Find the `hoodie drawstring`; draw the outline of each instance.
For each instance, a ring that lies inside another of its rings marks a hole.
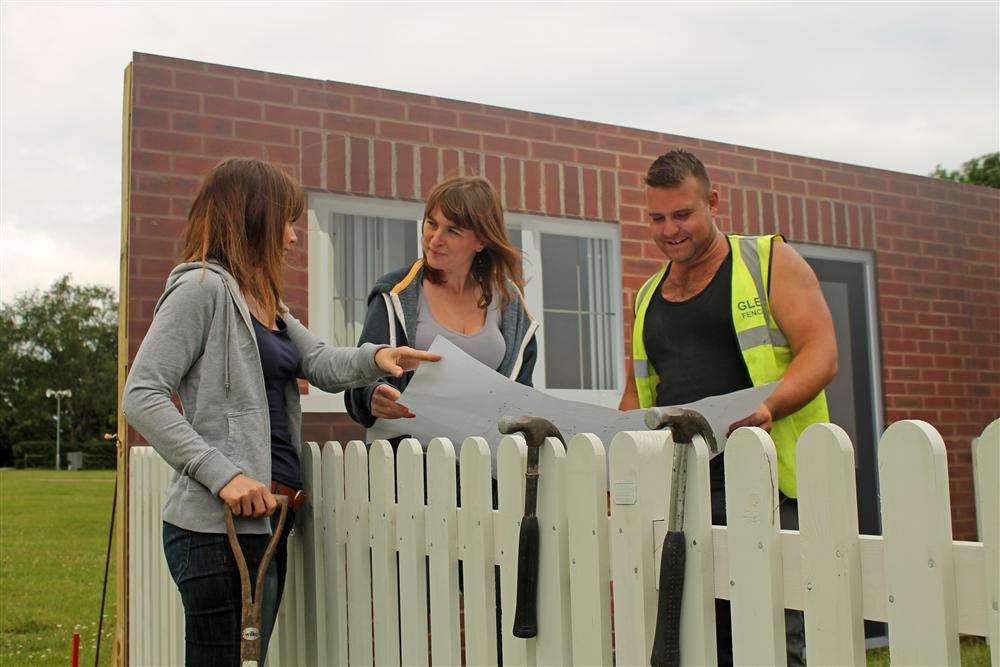
[[[234,298],[228,282],[224,280],[227,292],[230,298],[225,309],[225,336],[226,346],[224,364],[224,382],[226,397],[229,398],[231,384],[230,379],[230,326],[231,312],[233,308],[233,302]]]

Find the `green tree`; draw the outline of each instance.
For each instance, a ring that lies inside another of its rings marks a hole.
[[[63,275],[44,293],[37,290],[20,294],[10,303],[0,304],[0,455],[0,461],[8,463],[12,444],[24,440],[55,439],[55,399],[46,398],[46,389],[70,389],[73,397],[62,400],[62,437],[67,443],[101,439],[104,433],[115,430],[116,414],[117,299],[113,289],[94,285],[73,285],[69,275]]]
[[[975,158],[963,163],[961,170],[948,171],[938,164],[930,176],[941,179],[973,184],[1000,189],[1000,152],[995,152]]]

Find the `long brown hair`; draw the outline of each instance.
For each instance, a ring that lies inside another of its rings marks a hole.
[[[488,307],[496,291],[501,297],[501,307],[506,307],[512,297],[506,281],[511,280],[519,289],[523,288],[521,252],[511,243],[507,230],[499,197],[492,185],[484,178],[456,176],[438,183],[430,193],[425,206],[424,224],[437,207],[446,219],[459,227],[472,230],[484,245],[484,249],[478,253],[472,263],[471,274],[480,288],[481,294],[478,304],[480,308]],[[424,263],[424,273],[433,284],[444,283],[443,273]]]
[[[203,180],[188,214],[188,222],[184,234],[181,261],[216,261],[234,277],[242,292],[255,298],[270,319],[274,319],[281,297],[281,274],[284,263],[284,234],[286,223],[298,218],[304,210],[305,196],[301,187],[293,178],[275,166],[259,160],[243,158],[230,158],[218,164]]]

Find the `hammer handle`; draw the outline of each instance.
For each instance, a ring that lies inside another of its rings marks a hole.
[[[519,537],[516,607],[514,617],[513,632],[514,637],[527,639],[537,636],[537,595],[539,544],[539,528],[537,516],[533,515],[522,518]]]
[[[684,583],[685,561],[685,537],[683,531],[668,531],[664,539],[661,561],[657,618],[650,662],[651,667],[677,667],[680,663],[679,642],[682,598]]]

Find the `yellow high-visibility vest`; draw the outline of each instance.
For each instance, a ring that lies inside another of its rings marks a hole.
[[[727,235],[732,255],[732,287],[731,306],[734,331],[746,367],[754,387],[780,380],[791,362],[792,354],[788,342],[772,317],[768,299],[769,274],[773,241],[785,241],[780,235],[753,236]],[[825,392],[821,392],[796,412],[774,422],[770,434],[775,444],[778,461],[779,488],[787,496],[797,498],[796,472],[796,444],[799,436],[810,424],[829,421]],[[650,364],[645,349],[643,331],[646,312],[654,294],[669,266],[669,262],[649,279],[636,294],[634,325],[632,335],[632,355],[635,380],[640,406],[646,408],[654,405],[658,386],[662,380]]]

